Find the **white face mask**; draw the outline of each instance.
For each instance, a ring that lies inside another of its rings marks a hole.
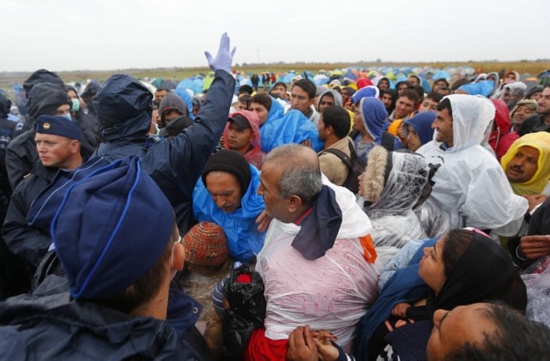
[[[170,263],[172,270],[174,267],[174,253],[175,245],[182,242],[182,240],[181,236],[180,236],[178,241],[174,243],[172,249],[171,254],[171,258]],[[173,270],[172,272],[171,279],[173,279],[176,275],[178,271],[179,270]]]
[[[75,112],[79,111],[80,107],[80,100],[76,98],[71,100],[72,102],[72,104],[71,111]]]
[[[64,117],[71,121],[72,121],[71,115],[68,113],[66,114],[60,115],[58,116]]]

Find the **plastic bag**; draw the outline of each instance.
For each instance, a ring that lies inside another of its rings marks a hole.
[[[252,333],[256,328],[263,327],[266,311],[266,302],[264,296],[264,285],[261,276],[248,265],[243,265],[235,270],[224,286],[224,295],[230,306],[224,313],[223,318],[224,348],[224,358],[227,360],[233,360],[238,359],[247,346]]]

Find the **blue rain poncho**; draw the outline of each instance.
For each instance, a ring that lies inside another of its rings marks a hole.
[[[217,206],[212,197],[206,188],[200,177],[193,192],[193,211],[195,219],[199,222],[208,221],[214,222],[222,227],[226,235],[229,253],[233,260],[238,261],[245,261],[259,253],[263,246],[265,233],[260,233],[257,229],[256,219],[265,208],[263,197],[258,195],[256,191],[260,183],[259,179],[260,173],[254,166],[250,165],[251,176],[251,180],[246,192],[241,200],[241,207],[231,213],[227,213]]]
[[[271,108],[267,120],[260,128],[262,151],[267,153],[278,146],[291,143],[300,143],[306,140],[311,140],[312,147],[317,153],[324,148],[324,144],[319,140],[317,127],[305,116],[300,112],[296,110],[289,110],[285,115],[283,106],[277,101],[273,99]]]

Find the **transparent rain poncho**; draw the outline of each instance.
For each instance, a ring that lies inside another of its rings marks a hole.
[[[527,209],[527,200],[515,195],[500,165],[493,154],[483,147],[489,131],[489,126],[495,115],[495,107],[491,101],[480,96],[462,95],[452,95],[444,98],[451,101],[453,124],[453,147],[445,150],[437,140],[437,130],[434,134],[434,140],[422,146],[416,151],[425,157],[428,163],[440,166],[432,179],[434,183],[430,197],[426,202],[439,209],[449,218],[449,228],[460,228],[466,226],[484,229],[492,229],[499,235],[510,236],[516,233]],[[503,228],[510,224],[510,228]]]
[[[391,157],[392,167],[378,199],[369,206],[364,208],[373,225],[372,235],[374,243],[377,248],[384,246],[400,248],[409,241],[422,239],[426,237],[426,233],[423,229],[420,222],[413,209],[421,196],[428,181],[429,167],[424,157],[417,154],[397,152],[393,152]],[[369,180],[364,178],[369,176],[369,172],[365,171],[363,178],[363,187],[367,187]],[[377,167],[373,163],[374,157],[369,156],[369,162],[367,167]],[[386,151],[379,149],[382,147],[377,147],[378,151]]]
[[[350,346],[354,336],[356,324],[378,296],[379,262],[371,263],[365,260],[359,238],[371,233],[371,223],[368,217],[355,203],[355,197],[349,190],[334,185],[323,176],[323,183],[334,191],[337,203],[342,212],[342,223],[338,232],[337,240],[324,256],[314,260],[307,260],[291,245],[301,227],[293,223],[284,223],[275,219],[271,222],[263,249],[258,255],[256,269],[262,276],[265,286],[264,294],[267,301],[267,310],[265,324],[266,331],[265,336],[273,340],[287,340],[291,332],[298,326],[309,324],[312,330],[326,329],[331,331],[338,339],[337,343],[345,349]]]

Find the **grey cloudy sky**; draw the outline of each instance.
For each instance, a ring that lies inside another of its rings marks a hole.
[[[233,0],[95,0],[1,0],[0,71],[31,71],[42,67],[53,71],[82,69],[101,70],[136,68],[205,66],[204,49],[215,53],[221,32],[227,31],[237,49],[234,62],[349,62],[362,60],[423,61],[510,60],[550,58],[550,0],[544,0],[400,0],[339,0],[275,0],[271,1]]]

